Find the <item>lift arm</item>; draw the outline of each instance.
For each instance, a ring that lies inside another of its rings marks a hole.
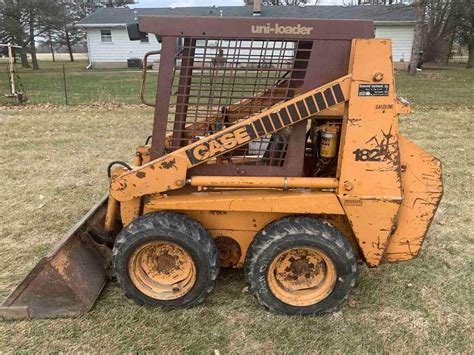
[[[350,74],[322,86],[297,96],[290,100],[273,106],[261,113],[257,114],[234,125],[186,146],[113,179],[110,188],[111,195],[117,200],[123,202],[146,195],[159,193],[184,187],[187,170],[225,153],[235,149],[252,141],[273,133],[314,116],[315,114],[348,100],[351,82]]]

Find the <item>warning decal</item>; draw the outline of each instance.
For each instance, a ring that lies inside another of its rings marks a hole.
[[[389,84],[361,84],[360,83],[359,88],[358,96],[388,96],[389,94]]]

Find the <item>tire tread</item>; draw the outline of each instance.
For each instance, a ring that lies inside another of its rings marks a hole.
[[[125,275],[121,272],[118,272],[121,252],[133,239],[138,237],[145,230],[159,229],[162,231],[169,231],[170,235],[175,230],[198,243],[201,249],[199,252],[208,258],[210,267],[210,272],[208,276],[211,282],[207,283],[205,288],[196,299],[185,306],[193,306],[203,302],[206,296],[215,288],[216,280],[220,270],[218,252],[213,240],[205,230],[200,223],[190,218],[184,214],[172,212],[157,212],[144,215],[136,219],[120,232],[114,244],[112,255],[113,255],[113,270],[118,283],[123,290],[126,297],[132,299],[140,305],[144,305],[148,303],[135,296],[133,290],[126,286],[124,279]],[[175,306],[171,306],[161,305],[166,308],[175,308]]]
[[[357,271],[355,254],[349,241],[343,234],[329,223],[325,221],[309,216],[289,216],[271,223],[256,235],[248,250],[244,270],[245,276],[251,292],[260,304],[272,311],[282,313],[270,302],[264,297],[262,297],[257,280],[258,264],[261,258],[272,245],[291,235],[300,234],[304,234],[323,238],[330,244],[336,245],[340,252],[347,260],[350,265],[350,272],[347,276],[346,284],[348,284],[348,290],[344,297],[336,302],[335,306],[317,312],[314,314],[330,313],[337,309],[348,297],[350,291],[355,284]],[[292,311],[287,314],[294,314]]]

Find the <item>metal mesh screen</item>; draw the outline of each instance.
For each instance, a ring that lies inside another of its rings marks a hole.
[[[291,99],[302,85],[311,48],[311,42],[265,40],[209,39],[185,38],[176,57],[167,135],[167,149],[171,151],[177,149],[247,118],[279,102]],[[282,165],[288,144],[288,130],[264,138],[245,147],[237,149],[220,157],[217,162],[224,162],[234,164],[257,164],[277,166]]]

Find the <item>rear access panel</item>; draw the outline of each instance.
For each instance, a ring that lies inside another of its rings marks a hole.
[[[441,162],[405,137],[401,136],[399,140],[402,172],[401,177],[404,197],[399,211],[396,225],[396,229],[389,239],[383,261],[390,262],[413,259],[418,255],[424,239],[440,202],[443,192],[442,181]]]

